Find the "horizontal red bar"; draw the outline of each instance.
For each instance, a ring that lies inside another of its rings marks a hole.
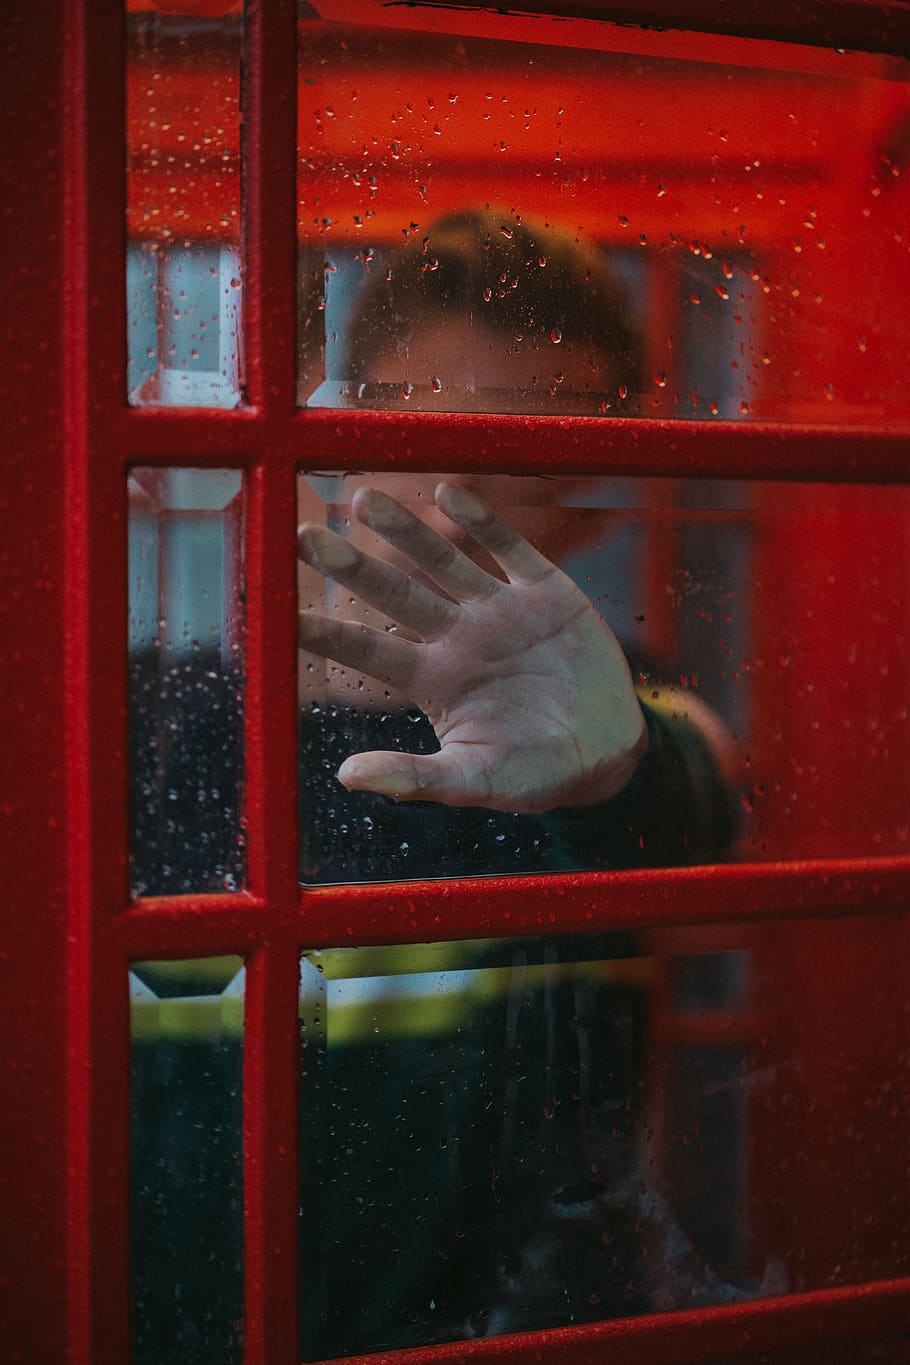
[[[910,428],[834,427],[782,424],[513,415],[375,412],[287,407],[281,410],[122,409],[120,422],[114,420],[109,448],[122,450],[124,467],[140,464],[248,467],[258,460],[296,463],[310,470],[362,470],[606,474],[748,478],[862,483],[907,482],[910,477]]]
[[[906,55],[910,41],[910,7],[902,0],[826,0],[822,7],[795,6],[784,0],[738,0],[734,6],[719,5],[713,0],[629,0],[625,3],[605,3],[601,0],[535,0],[523,7],[532,12],[599,19],[646,28],[693,30],[775,40]]]
[[[775,918],[813,918],[910,908],[910,858],[823,860],[790,863],[733,865],[470,879],[392,884],[343,885],[302,890],[300,900],[301,940],[312,948],[371,943],[398,943],[512,934],[592,931],[609,929],[754,922]]]
[[[641,476],[694,476],[901,482],[909,478],[908,429],[858,429],[760,424],[520,415],[357,413],[314,410],[306,413],[306,456],[310,468],[378,468],[541,473],[611,473]]]
[[[300,888],[297,940],[308,948],[460,939],[473,937],[712,924],[723,925],[786,918],[822,918],[910,909],[910,857],[895,857],[561,874]],[[115,922],[114,929],[128,958],[173,957],[249,951],[267,941],[275,926],[275,911],[267,904],[242,894],[141,899]]]
[[[263,902],[243,893],[144,898],[137,902],[114,922],[113,931],[127,960],[160,960],[233,953],[244,955],[260,947],[274,919]]]
[[[723,1359],[755,1361],[764,1350],[818,1347],[906,1332],[910,1314],[910,1278],[790,1296],[771,1300],[511,1336],[348,1359],[347,1365],[478,1365],[485,1361],[507,1361],[513,1365],[611,1365],[690,1365]],[[896,1355],[887,1360],[907,1359]]]
[[[385,26],[402,25],[451,31],[473,31],[488,12],[507,16],[517,29],[525,15],[589,21],[653,31],[659,36],[673,30],[814,45],[819,47],[906,55],[910,41],[910,7],[902,0],[825,0],[824,6],[803,8],[780,0],[738,0],[735,5],[718,5],[715,0],[625,0],[625,4],[598,0],[532,0],[496,10],[478,5],[475,0],[436,0],[388,5],[359,0],[330,4],[317,0],[316,11],[337,21],[371,22],[371,11],[378,11]]]

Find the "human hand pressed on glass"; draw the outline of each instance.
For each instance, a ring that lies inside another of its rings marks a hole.
[[[353,516],[412,562],[420,579],[358,548],[329,530],[308,523],[298,530],[298,551],[303,560],[397,624],[407,635],[311,611],[300,614],[300,647],[398,689],[426,714],[437,736],[440,752],[426,756],[380,751],[354,754],[343,762],[337,776],[347,789],[377,792],[402,801],[421,800],[535,814],[561,806],[590,805],[616,795],[632,777],[647,745],[647,729],[623,651],[610,630],[574,582],[472,494],[455,484],[441,483],[435,491],[436,507],[491,555],[506,581],[488,572],[395,500],[376,489],[359,489],[353,500]]]

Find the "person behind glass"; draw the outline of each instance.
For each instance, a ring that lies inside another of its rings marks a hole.
[[[349,699],[363,709],[372,679],[382,687],[381,711],[393,711],[395,698],[418,708],[432,725],[434,753],[413,754],[379,746],[343,757],[337,777],[348,791],[378,793],[399,803],[426,802],[543,817],[545,861],[558,866],[624,866],[710,859],[729,842],[734,824],[725,773],[731,767],[725,731],[711,711],[689,692],[669,709],[639,696],[622,646],[578,586],[477,495],[465,479],[433,481],[418,475],[408,491],[425,495],[432,511],[419,518],[383,490],[381,475],[354,494],[352,530],[346,538],[313,524],[300,527],[299,554],[310,567],[341,584],[379,617],[305,611],[300,616],[300,646],[368,679]],[[454,410],[534,406],[542,400],[551,409],[629,412],[643,385],[642,341],[604,256],[552,229],[532,227],[505,216],[467,211],[444,220],[423,239],[391,256],[353,318],[347,369],[353,389],[412,390],[410,401]],[[369,530],[387,546],[380,552],[362,549],[358,530]],[[475,547],[489,555],[481,568]]]
[[[308,567],[343,586],[345,611],[304,610],[300,617],[300,647],[337,665],[329,704],[306,708],[301,727],[303,806],[320,829],[304,834],[305,857],[319,880],[667,864],[721,857],[734,831],[723,727],[691,696],[671,709],[639,696],[625,651],[578,586],[463,479],[415,479],[409,491],[426,502],[420,517],[390,495],[378,475],[356,491],[346,536],[309,523],[298,531],[299,554]],[[553,937],[543,988],[530,989],[524,944],[489,945],[490,964],[510,966],[504,995],[451,1047],[432,1023],[413,1044],[328,1051],[337,1157],[325,1195],[332,1253],[323,1267],[329,1302],[307,1345],[313,1355],[340,1354],[610,1317],[711,1298],[712,1272],[685,1264],[684,1240],[655,1193],[637,1178],[637,1140],[647,1007],[640,984],[600,986],[588,963],[560,972],[578,950]],[[482,410],[552,405],[622,413],[642,389],[642,343],[604,257],[553,231],[474,211],[452,216],[388,259],[354,314],[347,373],[367,404],[389,386],[428,406]],[[614,934],[600,942],[604,957],[630,959],[641,951],[633,934]],[[396,1173],[385,1189],[363,1184],[368,1161]],[[437,1133],[431,1104],[415,1129],[419,1098],[445,1094]],[[322,1153],[323,1139],[304,1115],[303,1145]]]

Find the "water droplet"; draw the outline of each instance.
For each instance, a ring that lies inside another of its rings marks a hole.
[[[551,330],[550,337],[552,344],[560,344],[563,338],[562,330],[558,327],[555,327]]]
[[[431,380],[431,386],[434,394],[439,394],[441,391],[443,386],[442,381],[438,376],[433,376]]]

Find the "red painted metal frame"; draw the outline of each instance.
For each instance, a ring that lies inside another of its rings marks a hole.
[[[41,0],[36,5],[14,4],[0,9],[0,99],[4,129],[18,129],[0,145],[4,326],[0,334],[0,389],[6,430],[0,498],[0,704],[2,708],[4,772],[0,802],[0,882],[4,889],[0,928],[0,988],[3,1034],[0,1049],[0,1084],[5,1115],[0,1185],[0,1353],[8,1361],[51,1365],[65,1359],[65,1265],[61,1215],[66,1187],[62,1088],[65,1072],[66,818],[61,746],[65,684],[63,662],[63,394],[64,346],[59,322],[64,271],[61,216],[64,194],[61,92],[64,38],[57,5]],[[23,102],[34,100],[35,117],[22,119]],[[26,173],[31,193],[22,193]]]
[[[36,1365],[119,1365],[128,1358],[128,961],[136,957],[242,952],[248,957],[245,1138],[247,1355],[250,1365],[291,1365],[296,1359],[296,1215],[295,1106],[298,946],[369,942],[585,928],[905,910],[910,898],[910,860],[894,858],[641,873],[299,890],[296,879],[295,584],[293,559],[274,548],[293,543],[296,467],[548,470],[558,449],[560,470],[887,482],[907,479],[907,432],[510,418],[488,419],[295,410],[295,5],[288,0],[250,0],[245,106],[248,407],[232,414],[129,410],[126,401],[123,6],[115,0],[11,0],[3,7],[7,136],[3,152],[18,257],[0,381],[18,404],[14,456],[5,462],[4,491],[15,511],[3,544],[3,608],[10,637],[1,674],[12,773],[3,804],[5,868],[3,1093],[24,1121],[4,1157],[4,1255],[4,1359]],[[247,734],[249,890],[236,896],[187,897],[129,905],[127,874],[125,470],[148,463],[241,467],[247,472],[248,536]],[[396,1360],[452,1361],[473,1358],[690,1362],[867,1337],[894,1339],[910,1321],[910,1281],[792,1296],[773,1305],[754,1304],[398,1354]],[[843,41],[905,50],[907,5],[839,2],[824,11]],[[815,39],[812,16],[769,1],[710,20],[736,30]],[[663,22],[707,22],[705,5],[661,7]],[[639,19],[657,19],[654,5],[634,8]]]
[[[166,464],[191,450],[194,465],[251,467],[256,461],[255,449],[261,440],[269,451],[283,449],[304,468],[313,472],[393,468],[396,472],[463,471],[547,473],[554,469],[554,447],[559,443],[559,473],[718,477],[872,483],[902,482],[907,478],[909,428],[878,429],[723,422],[614,419],[607,424],[600,418],[503,415],[495,419],[495,438],[489,419],[472,414],[362,412],[311,408],[280,418],[249,408],[226,414],[148,408],[112,415],[113,438],[128,464]]]
[[[907,906],[908,857],[880,857],[593,873],[577,873],[300,888],[295,930],[297,941],[306,948],[466,939],[484,935],[502,937],[543,932],[662,928],[672,926],[764,923],[781,919],[878,915],[902,911]],[[113,928],[125,955],[130,958],[245,953],[270,943],[273,925],[264,900],[243,892],[239,895],[211,895],[147,898],[135,903]]]
[[[697,1365],[701,1362],[742,1361],[744,1365],[768,1365],[768,1352],[782,1346],[793,1349],[798,1360],[800,1349],[841,1345],[854,1337],[893,1346],[894,1355],[882,1357],[892,1365],[905,1365],[906,1301],[910,1281],[903,1280],[778,1299],[771,1305],[758,1303],[602,1323],[579,1329],[561,1329],[395,1353],[389,1352],[356,1358],[364,1365],[465,1365],[496,1360],[526,1365],[620,1365]]]
[[[513,5],[497,7],[502,12],[529,13],[598,20],[665,31],[674,29],[816,44],[828,47],[905,54],[910,50],[910,7],[905,0],[826,0],[811,8],[789,6],[779,0],[736,0],[735,4],[719,5],[713,0],[610,0],[521,0]],[[480,9],[469,0],[422,0],[429,7]]]

